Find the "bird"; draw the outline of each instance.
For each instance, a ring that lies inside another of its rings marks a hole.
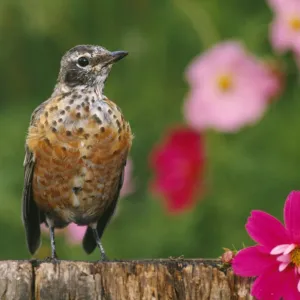
[[[41,227],[43,223],[49,228],[51,247],[51,259],[58,260],[55,243],[55,229],[65,227],[72,223],[87,227],[82,243],[86,253],[91,254],[97,246],[100,252],[100,260],[108,260],[101,241],[102,235],[114,212],[117,204],[124,177],[124,170],[130,149],[132,144],[133,136],[129,122],[125,120],[122,112],[118,105],[106,97],[103,93],[105,83],[114,63],[127,56],[128,52],[124,51],[110,51],[101,46],[93,45],[77,45],[65,53],[61,60],[59,74],[53,91],[49,99],[41,103],[32,113],[25,143],[24,176],[24,186],[22,194],[22,217],[28,250],[33,255],[41,245]]]

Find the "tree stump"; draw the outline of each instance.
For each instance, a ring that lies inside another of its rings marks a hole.
[[[0,299],[11,300],[27,299],[44,300],[59,299],[78,300],[93,300],[97,299],[102,300],[149,300],[161,299],[172,300],[203,300],[208,299],[212,300],[235,299],[253,299],[249,293],[252,279],[234,276],[231,269],[224,269],[219,260],[183,259],[167,259],[162,260],[113,261],[103,262],[59,261],[54,263],[45,261],[0,261]]]

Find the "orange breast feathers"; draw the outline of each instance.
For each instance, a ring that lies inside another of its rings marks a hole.
[[[119,178],[131,146],[133,136],[128,122],[126,122],[119,108],[112,102],[106,98],[97,101],[95,95],[90,93],[83,99],[77,94],[64,97],[57,97],[47,102],[42,112],[33,121],[28,133],[27,144],[35,159],[35,165],[33,181],[33,189],[35,201],[45,211],[55,208],[72,207],[85,211],[93,206],[106,206],[108,201],[112,198],[118,183]],[[73,192],[75,187],[78,192]]]

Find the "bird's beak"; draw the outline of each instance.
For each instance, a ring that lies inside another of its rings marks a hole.
[[[108,60],[105,64],[104,66],[106,66],[110,64],[112,64],[120,60],[129,54],[128,53],[127,51],[113,51],[115,52],[110,52],[108,56],[107,55]]]

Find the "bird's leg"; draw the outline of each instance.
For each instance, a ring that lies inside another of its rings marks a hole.
[[[92,228],[94,237],[97,245],[100,251],[101,257],[101,261],[105,261],[108,260],[107,255],[106,257],[105,251],[102,245],[99,237],[98,232],[96,228]]]
[[[56,250],[55,239],[54,227],[53,226],[49,226],[50,233],[51,249],[51,258],[54,260],[58,259],[57,258]]]

